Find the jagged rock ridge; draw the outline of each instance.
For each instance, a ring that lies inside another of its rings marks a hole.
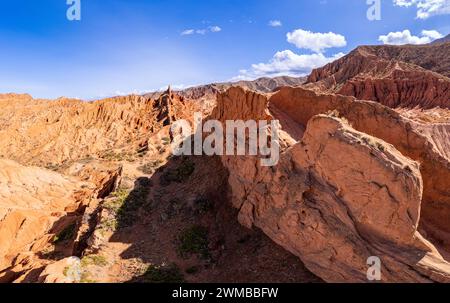
[[[450,42],[436,45],[416,46],[365,46],[359,47],[346,56],[312,72],[307,81],[307,87],[323,92],[336,93],[355,97],[359,99],[376,101],[392,108],[401,107],[413,108],[417,106],[423,109],[438,107],[450,109],[450,81],[448,72],[450,68],[450,62],[447,55],[450,50]]]
[[[2,109],[0,116],[0,156],[14,160],[24,164],[34,164],[42,166],[53,167],[64,162],[97,156],[108,158],[138,150],[144,147],[150,135],[157,132],[177,119],[189,115],[190,105],[185,105],[183,97],[175,96],[171,91],[163,94],[156,100],[139,96],[118,97],[91,102],[84,102],[79,100],[61,99],[55,101],[45,100],[35,100],[28,96],[4,95],[0,96],[0,105]]]

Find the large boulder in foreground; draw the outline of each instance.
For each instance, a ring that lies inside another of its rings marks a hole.
[[[352,128],[347,121],[332,114],[314,116],[309,119],[306,130],[301,141],[284,148],[278,165],[271,167],[260,167],[258,157],[222,157],[222,161],[229,172],[230,196],[235,207],[239,209],[239,222],[248,227],[257,226],[277,243],[299,257],[312,272],[328,282],[367,282],[368,258],[372,256],[380,258],[382,266],[382,281],[397,282],[424,282],[429,281],[450,282],[450,265],[440,254],[435,247],[418,232],[423,189],[423,182],[418,163],[406,157],[393,146],[384,141]],[[259,109],[255,114],[255,119],[261,118],[261,106],[268,106],[268,98],[256,98],[254,93],[235,88],[230,90],[227,96],[218,97],[219,102],[227,102],[230,96],[237,96],[250,106],[239,111],[246,114],[241,119],[248,119],[251,108]],[[229,117],[225,111],[228,106],[217,104],[222,110],[213,113],[214,118]],[[233,113],[233,118],[241,118]]]
[[[421,207],[421,226],[431,236],[435,237],[446,246],[450,248],[450,196],[450,122],[420,122],[409,119],[394,110],[375,102],[357,100],[353,97],[329,94],[319,94],[305,89],[285,87],[269,98],[269,106],[273,112],[281,112],[285,114],[279,118],[285,130],[293,127],[285,127],[283,121],[290,120],[304,129],[312,117],[334,111],[340,117],[344,117],[354,129],[380,139],[392,145],[405,156],[420,163],[420,170],[424,185],[423,197]]]

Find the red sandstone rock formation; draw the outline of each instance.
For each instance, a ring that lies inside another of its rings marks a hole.
[[[391,108],[402,107],[413,108],[417,106],[426,109],[435,107],[450,108],[450,81],[447,77],[450,63],[445,52],[450,50],[450,43],[433,46],[411,46],[401,47],[395,46],[359,47],[346,56],[321,68],[314,70],[308,78],[307,87],[324,92],[353,96],[359,99],[376,101]],[[435,62],[432,67],[428,60]],[[422,67],[430,68],[429,70]]]
[[[284,149],[278,166],[271,168],[260,167],[256,157],[222,157],[224,165],[229,171],[229,181],[233,206],[240,209],[239,220],[243,225],[259,227],[276,242],[301,258],[309,269],[324,280],[333,282],[354,281],[366,281],[367,257],[379,256],[383,263],[383,281],[450,281],[450,265],[432,244],[417,231],[421,222],[432,225],[436,224],[435,228],[449,229],[448,220],[436,220],[429,213],[421,217],[421,207],[430,213],[434,202],[448,197],[447,192],[433,198],[429,193],[447,189],[435,190],[433,182],[422,182],[422,177],[433,178],[425,171],[421,173],[419,164],[402,154],[396,147],[412,151],[420,149],[424,158],[428,158],[434,169],[441,165],[441,179],[447,186],[450,179],[445,177],[450,172],[447,159],[434,150],[426,136],[415,134],[410,123],[389,108],[372,102],[357,101],[353,98],[319,95],[300,88],[286,88],[269,98],[234,87],[218,98],[218,107],[211,117],[222,119],[249,119],[253,115],[254,119],[267,118],[268,109],[282,111],[295,122],[306,126],[306,131],[301,141]],[[450,203],[444,203],[440,209],[448,214]],[[389,128],[390,134],[379,130],[381,125]],[[371,135],[377,135],[385,141]]]
[[[270,105],[286,113],[304,127],[314,115],[336,110],[348,120],[353,127],[358,130],[379,138],[393,145],[406,156],[421,163],[421,170],[425,186],[424,194],[423,215],[435,226],[450,233],[450,227],[445,222],[444,217],[450,217],[450,209],[444,205],[450,205],[450,192],[448,183],[450,179],[450,160],[447,147],[450,139],[450,123],[418,123],[404,118],[393,110],[373,102],[358,101],[353,98],[333,95],[322,95],[302,89],[285,88],[270,98]]]

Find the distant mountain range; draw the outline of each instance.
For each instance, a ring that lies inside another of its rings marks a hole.
[[[440,39],[438,39],[432,42],[432,44],[442,43],[446,42],[450,42],[450,34]]]

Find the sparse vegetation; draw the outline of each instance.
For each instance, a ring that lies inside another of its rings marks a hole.
[[[105,160],[112,161],[124,161],[133,162],[135,159],[132,154],[124,152],[120,152],[116,153],[116,152],[112,150],[109,150],[100,155],[100,158]]]
[[[375,138],[371,137],[363,136],[361,139],[364,143],[379,150],[380,151],[384,152],[385,151],[385,147],[382,143],[377,141]]]
[[[195,164],[190,159],[184,158],[178,168],[174,169],[167,170],[162,176],[163,183],[165,184],[169,184],[172,182],[182,183],[186,181],[193,173],[195,170]]]
[[[125,202],[128,197],[129,193],[129,191],[123,188],[119,188],[117,191],[112,193],[111,195],[111,199],[106,200],[103,205],[103,207],[113,212],[117,212],[122,206]]]
[[[183,231],[179,238],[179,244],[178,248],[179,254],[183,257],[187,257],[192,254],[198,254],[205,259],[209,257],[208,240],[208,232],[206,228],[200,225],[196,225]]]
[[[50,163],[46,165],[45,164],[45,168],[49,170],[56,171],[58,171],[60,167],[59,165],[51,163]]]
[[[63,275],[66,277],[67,277],[69,272],[70,268],[69,266],[66,266],[63,271]]]
[[[164,161],[158,160],[153,160],[155,161],[150,161],[150,162],[138,168],[138,170],[139,170],[145,174],[151,175],[152,174],[160,167],[163,162]]]
[[[82,267],[86,267],[90,265],[94,265],[96,266],[103,267],[108,265],[108,262],[104,256],[98,255],[87,255],[89,256],[84,256],[81,260],[81,265]]]
[[[147,199],[150,189],[150,180],[147,178],[140,178],[135,188],[131,191],[124,189],[120,189],[112,194],[111,195],[111,199],[108,199],[102,206],[112,212],[115,216],[115,222],[111,221],[109,226],[119,229],[131,226],[131,225],[137,221],[138,212],[141,207],[147,205]]]
[[[199,272],[199,268],[197,266],[193,266],[191,267],[190,267],[186,269],[186,273],[189,274],[193,275]]]
[[[243,244],[248,242],[251,238],[251,236],[249,235],[244,235],[243,237],[239,238],[237,242],[240,244]]]
[[[154,265],[150,265],[146,271],[143,276],[143,281],[146,283],[184,283],[184,277],[178,266],[175,263],[170,265],[164,265],[158,266]]]
[[[110,151],[107,151],[99,157],[105,160],[116,161],[121,161],[122,159],[121,155],[120,154],[116,154],[114,151],[108,150]]]
[[[209,199],[201,197],[200,197],[196,199],[194,203],[194,211],[197,213],[201,214],[205,213],[209,211],[213,208],[213,204]]]
[[[168,137],[163,137],[161,140],[164,146],[165,145],[169,145],[171,141],[172,140]]]
[[[99,229],[98,229],[104,237],[104,232],[106,231],[110,231],[114,232],[118,227],[117,221],[114,217],[114,219],[106,219],[102,220],[99,226]]]
[[[40,252],[39,253],[40,258],[50,260],[55,260],[57,261],[63,259],[65,256],[63,252],[55,250],[55,246],[49,246]]]
[[[97,283],[96,281],[91,279],[90,276],[91,275],[87,272],[83,272],[81,275],[80,283]]]
[[[161,219],[162,221],[166,221],[170,219],[179,214],[185,205],[183,202],[177,199],[174,199],[169,202],[162,213],[161,214]]]
[[[76,224],[74,223],[72,223],[61,231],[61,232],[54,236],[52,243],[57,244],[65,242],[74,238],[75,236],[76,228]]]

